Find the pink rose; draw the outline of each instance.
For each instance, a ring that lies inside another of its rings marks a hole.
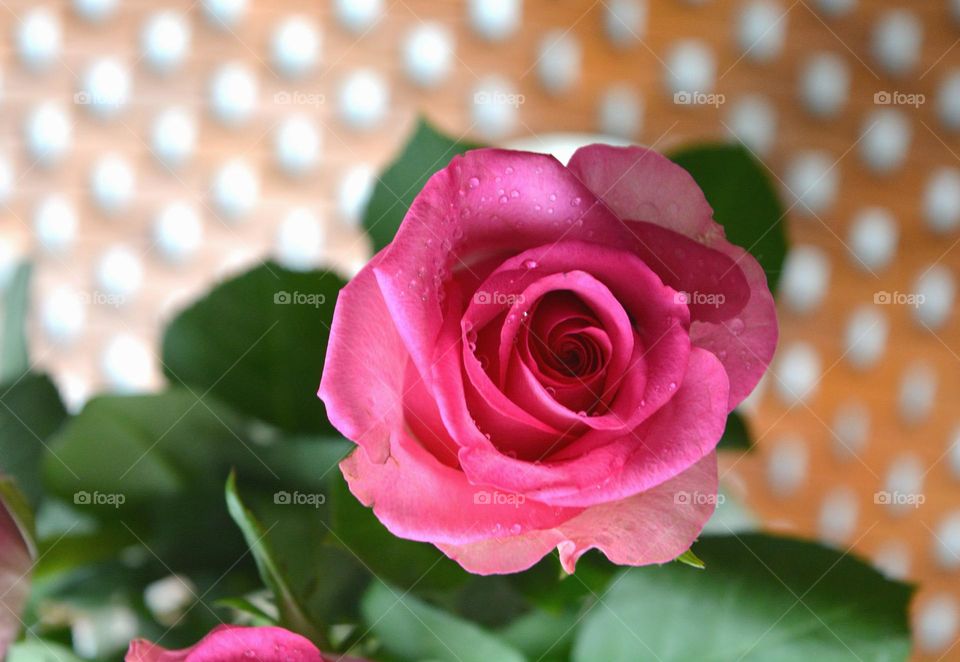
[[[21,626],[20,615],[29,595],[30,585],[30,576],[33,564],[33,550],[23,534],[9,507],[0,492],[0,659],[5,659],[9,646],[16,638]]]
[[[209,632],[200,642],[189,648],[171,651],[141,639],[132,641],[125,658],[126,662],[235,662],[248,659],[258,662],[326,662],[327,658],[323,656],[316,646],[304,637],[279,627],[246,627],[222,625]],[[353,658],[337,657],[338,660],[364,662]]]
[[[716,448],[728,414],[753,389],[771,359],[778,335],[774,304],[761,267],[744,249],[728,243],[700,189],[686,171],[662,156],[646,149],[594,145],[580,149],[566,167],[547,155],[489,149],[467,153],[433,176],[413,203],[394,239],[342,290],[337,303],[320,392],[332,424],[361,447],[340,464],[352,492],[397,536],[432,543],[472,573],[505,573],[527,569],[555,547],[568,573],[586,550],[597,547],[614,563],[634,565],[668,562],[688,549],[713,511],[717,486]]]

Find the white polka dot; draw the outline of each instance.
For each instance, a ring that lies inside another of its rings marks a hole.
[[[764,97],[757,95],[748,95],[736,101],[731,105],[728,118],[728,130],[733,137],[741,142],[754,152],[762,156],[766,155],[770,152],[777,134],[777,117],[775,107]]]
[[[278,165],[288,176],[297,177],[305,175],[314,169],[319,161],[321,146],[321,138],[315,124],[305,117],[300,115],[286,118],[278,128],[274,140],[274,149]]]
[[[25,129],[27,146],[31,157],[45,167],[49,167],[59,162],[68,152],[72,143],[72,125],[65,111],[58,105],[54,103],[44,103],[32,112],[28,119]]]
[[[947,322],[952,312],[956,291],[956,281],[948,268],[940,264],[936,264],[921,272],[914,286],[917,304],[912,308],[914,318],[920,325],[935,329],[939,329]]]
[[[885,174],[899,168],[903,163],[908,153],[912,135],[912,127],[904,113],[898,110],[886,108],[874,111],[866,117],[861,130],[861,139],[859,143],[860,154],[867,166],[876,173]]]
[[[452,67],[454,51],[454,38],[450,31],[440,23],[431,22],[417,25],[404,39],[403,48],[403,58],[406,74],[411,81],[423,87],[435,87],[444,81],[448,76]]]
[[[795,312],[799,314],[809,313],[818,307],[823,299],[830,282],[830,262],[822,250],[813,245],[799,245],[790,250],[784,264],[783,279],[781,283],[781,293],[787,305]]]
[[[881,546],[874,555],[874,563],[877,569],[888,578],[902,581],[907,579],[910,571],[910,548],[900,541],[889,541]]]
[[[121,63],[111,58],[103,58],[91,65],[84,74],[82,87],[75,96],[75,101],[80,104],[86,105],[91,112],[103,119],[108,119],[117,115],[129,102],[131,83],[129,73]]]
[[[101,356],[101,371],[110,389],[122,393],[133,393],[147,391],[153,382],[154,374],[154,359],[147,345],[140,339],[130,334],[119,334],[110,339]]]
[[[805,443],[800,438],[791,436],[774,441],[767,456],[766,469],[766,475],[768,484],[772,492],[778,496],[785,497],[793,495],[800,487],[806,479],[809,460],[809,454]]]
[[[96,272],[96,281],[99,287],[110,301],[117,305],[123,305],[133,298],[140,289],[143,278],[143,268],[139,256],[129,248],[122,246],[113,246],[104,252],[97,263]]]
[[[0,234],[0,294],[2,294],[9,284],[20,263],[20,256],[17,250],[10,240]]]
[[[856,8],[857,0],[816,0],[816,5],[820,12],[829,17],[839,17],[848,14]]]
[[[798,212],[810,215],[819,215],[826,212],[833,205],[839,185],[838,167],[827,153],[814,151],[800,153],[789,162],[786,175],[787,189],[786,193],[791,203]]]
[[[960,426],[957,426],[948,440],[948,460],[950,471],[955,479],[960,480]]]
[[[368,166],[363,165],[350,168],[343,177],[338,190],[337,207],[339,215],[348,225],[356,227],[362,220],[362,216],[376,181],[374,171]]]
[[[945,233],[953,231],[960,227],[960,169],[949,167],[942,167],[933,171],[929,178],[924,192],[923,203],[923,213],[927,226],[936,233]]]
[[[165,206],[154,221],[153,230],[153,239],[161,254],[167,261],[176,264],[180,264],[192,258],[200,247],[203,240],[203,225],[199,215],[194,206],[181,202],[175,202]]]
[[[918,646],[922,651],[933,654],[942,652],[952,644],[956,638],[960,627],[960,610],[954,597],[947,594],[940,594],[927,598],[917,610],[915,629],[915,634]]]
[[[309,20],[302,17],[294,16],[285,19],[277,26],[272,37],[272,53],[274,65],[281,74],[288,78],[299,78],[304,76],[314,69],[320,58],[321,38],[319,31]]]
[[[78,223],[77,216],[71,204],[65,199],[57,195],[53,195],[43,200],[35,211],[34,220],[34,230],[39,244],[45,251],[55,254],[67,253],[73,246],[76,238]]]
[[[135,175],[130,165],[121,155],[111,154],[100,158],[95,164],[91,176],[90,187],[95,201],[102,211],[108,214],[115,214],[125,209],[132,199],[135,185]]]
[[[601,95],[599,109],[599,129],[603,134],[625,139],[635,138],[640,132],[642,124],[644,111],[644,105],[642,97],[628,84],[618,84],[607,88]]]
[[[226,164],[216,173],[212,189],[214,203],[222,218],[227,221],[236,222],[242,220],[252,212],[258,202],[260,186],[258,175],[245,161],[235,160]]]
[[[887,318],[875,305],[866,305],[858,308],[851,314],[846,326],[844,339],[846,359],[856,368],[860,370],[866,370],[874,366],[883,354],[889,332],[889,323]]]
[[[236,27],[246,14],[248,10],[248,0],[203,0],[203,7],[208,20],[213,26],[227,30],[231,30]]]
[[[341,85],[338,98],[340,118],[350,127],[362,130],[369,130],[378,126],[384,119],[389,109],[390,103],[388,83],[374,70],[362,69],[352,73]]]
[[[887,472],[884,484],[883,499],[878,500],[894,515],[902,515],[915,508],[920,499],[925,498],[922,492],[925,472],[923,465],[918,457],[909,453],[904,453],[893,460]]]
[[[45,334],[52,343],[62,346],[70,345],[79,337],[84,328],[86,320],[86,305],[80,294],[69,287],[61,286],[49,293],[43,300],[41,311],[41,324]]]
[[[73,0],[74,11],[82,18],[93,23],[102,22],[111,17],[115,13],[119,0]]]
[[[788,405],[804,401],[811,397],[816,390],[821,373],[821,360],[814,347],[804,342],[795,342],[784,349],[777,360],[776,379],[776,387],[779,397]]]
[[[324,247],[324,231],[319,219],[309,210],[305,208],[296,208],[288,213],[279,226],[276,239],[276,252],[278,260],[285,267],[296,270],[308,270],[316,268],[321,258]]]
[[[141,48],[145,59],[156,72],[164,74],[178,69],[184,61],[190,50],[191,34],[190,26],[185,17],[177,11],[162,11],[154,14],[148,19],[141,34]]]
[[[8,204],[13,193],[15,182],[14,168],[9,159],[0,155],[0,206],[4,206]]]
[[[147,585],[143,593],[144,603],[156,620],[164,626],[171,627],[178,623],[191,605],[195,603],[198,589],[188,577],[179,575],[170,575]]]
[[[470,24],[475,33],[484,38],[493,41],[505,40],[516,32],[522,20],[522,0],[469,0],[468,12]]]
[[[960,568],[960,512],[953,512],[941,520],[936,529],[936,535],[934,541],[934,554],[939,566],[946,570],[955,570]]]
[[[960,131],[960,69],[952,69],[941,83],[937,95],[937,111],[941,122],[948,128],[954,131]]]
[[[604,4],[604,28],[608,39],[616,47],[625,48],[633,45],[639,41],[646,31],[647,16],[648,12],[647,0],[607,0]]]
[[[698,40],[689,39],[676,42],[670,49],[666,58],[666,77],[668,90],[671,94],[686,93],[691,94],[698,93],[705,94],[710,93],[713,89],[716,73],[716,64],[712,50],[704,43]]]
[[[225,125],[236,126],[244,123],[252,117],[256,110],[258,99],[259,89],[258,82],[254,74],[243,65],[238,63],[231,63],[220,68],[211,81],[210,92],[210,102],[215,117]]]
[[[503,78],[492,76],[481,80],[475,88],[472,98],[472,117],[477,132],[482,136],[488,139],[496,139],[501,138],[513,131],[516,124],[518,107],[524,100],[522,95],[517,94],[511,83]]]
[[[821,504],[818,523],[819,535],[821,539],[828,543],[839,544],[848,540],[855,533],[859,510],[859,506],[855,492],[848,487],[838,487],[830,490],[825,496]]]
[[[539,44],[538,55],[536,63],[538,76],[541,84],[548,93],[555,95],[569,92],[578,80],[581,74],[582,51],[580,44],[571,32],[558,29],[550,32],[543,37]]]
[[[859,211],[853,219],[848,240],[852,251],[853,261],[858,267],[874,271],[884,269],[891,261],[895,253],[898,241],[899,231],[896,220],[888,210],[878,207],[868,207]]]
[[[906,369],[901,379],[898,400],[900,418],[909,425],[917,425],[923,422],[928,418],[936,397],[937,387],[937,375],[929,365],[921,363],[914,363]]]
[[[71,372],[61,372],[57,377],[57,381],[58,389],[63,400],[66,409],[70,414],[75,415],[79,413],[91,396],[92,392],[92,388],[88,379],[84,376]]]
[[[815,116],[823,118],[833,118],[842,110],[848,100],[851,76],[846,60],[832,52],[820,52],[814,54],[804,62],[800,75],[800,85],[799,92],[801,100],[808,111]]]
[[[337,18],[341,26],[354,33],[362,33],[373,27],[383,13],[383,0],[336,0],[335,10]]]
[[[38,70],[47,68],[60,57],[62,42],[62,29],[57,15],[45,8],[35,8],[25,14],[17,24],[17,51],[22,62],[31,69]]]
[[[741,51],[750,59],[760,62],[767,62],[775,58],[781,53],[785,39],[787,24],[787,13],[779,3],[771,0],[753,0],[742,8],[739,18],[738,29],[738,39]]]
[[[901,9],[887,10],[873,27],[871,46],[873,56],[888,73],[897,76],[904,75],[914,69],[919,61],[923,38],[923,25],[912,12]]]
[[[151,131],[151,138],[152,150],[159,161],[170,168],[178,168],[185,164],[192,156],[195,150],[197,138],[197,131],[196,122],[192,114],[183,108],[172,108],[162,112],[154,121]]]
[[[859,402],[849,402],[838,407],[833,420],[833,449],[836,456],[840,459],[846,461],[862,455],[866,448],[870,429],[870,410]]]

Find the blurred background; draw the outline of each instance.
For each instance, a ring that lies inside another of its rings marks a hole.
[[[867,557],[886,573],[921,586],[912,612],[918,660],[960,659],[960,321],[954,313],[960,237],[960,0],[0,0],[0,290],[23,258],[33,261],[31,340],[36,367],[50,371],[74,411],[97,391],[147,392],[161,384],[158,335],[173,313],[221,279],[272,258],[292,268],[329,268],[349,276],[369,257],[370,243],[358,222],[376,173],[397,153],[421,115],[454,137],[563,153],[576,143],[595,140],[638,142],[663,150],[697,141],[742,141],[783,193],[791,250],[779,285],[782,341],[772,370],[744,408],[759,449],[722,460],[723,481],[765,528],[809,536]]]

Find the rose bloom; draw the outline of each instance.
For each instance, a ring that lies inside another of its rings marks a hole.
[[[652,150],[591,145],[576,152],[566,167],[548,155],[492,149],[470,151],[433,176],[414,201],[395,238],[339,293],[319,394],[335,427],[360,446],[340,464],[351,490],[396,536],[432,543],[472,573],[504,573],[525,570],[555,548],[568,573],[586,550],[597,548],[616,564],[640,565],[670,561],[687,550],[713,512],[717,488],[716,447],[729,412],[754,388],[772,358],[778,334],[774,305],[762,268],[744,249],[728,243],[699,187],[686,171]]]
[[[314,644],[304,637],[279,627],[246,627],[222,625],[213,630],[194,646],[180,650],[168,650],[141,639],[131,642],[125,662],[236,662],[240,660],[253,660],[257,662],[324,662],[335,659],[347,662],[364,662],[355,658],[335,657],[325,657]]]

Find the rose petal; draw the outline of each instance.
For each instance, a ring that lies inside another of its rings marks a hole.
[[[307,638],[282,628],[269,626],[259,627],[246,627],[222,625],[212,630],[199,642],[190,648],[179,650],[168,650],[142,639],[135,640],[131,643],[125,658],[125,662],[233,662],[237,660],[250,658],[263,662],[324,662],[320,652]]]
[[[404,388],[404,370],[408,360],[407,351],[391,319],[374,274],[379,256],[360,271],[339,293],[333,318],[324,368],[318,395],[325,403],[329,420],[342,434],[361,446],[377,461],[383,462],[389,452],[389,432],[403,423],[402,395]]]
[[[20,616],[28,597],[30,588],[30,574],[33,564],[30,550],[17,523],[0,498],[0,659],[4,658],[9,645],[15,640],[22,623]]]
[[[625,220],[651,223],[683,235],[731,259],[734,267],[726,266],[719,275],[716,270],[724,262],[704,254],[704,268],[692,269],[674,258],[671,252],[649,251],[661,257],[659,261],[650,260],[650,265],[670,283],[667,273],[684,282],[682,289],[691,293],[714,276],[721,281],[722,291],[730,301],[744,300],[735,316],[713,321],[703,314],[692,323],[691,336],[695,344],[711,351],[721,359],[730,378],[730,410],[753,390],[772,358],[778,335],[775,308],[762,268],[748,252],[726,241],[722,227],[712,220],[712,210],[692,177],[682,168],[656,152],[638,147],[621,148],[602,145],[591,145],[576,151],[568,166],[612,211]],[[730,278],[738,268],[749,292],[748,298],[732,288]],[[637,239],[648,243],[652,242],[642,224],[629,224]],[[715,266],[707,268],[707,261]]]
[[[366,454],[356,451],[341,462],[341,470],[353,494],[365,505],[372,506],[377,517],[394,535],[413,540],[460,544],[507,534],[552,527],[578,514],[582,509],[548,506],[489,486],[470,484],[463,472],[443,464],[402,431],[397,431],[393,439],[391,455],[385,463],[372,462]]]
[[[470,572],[484,575],[518,572],[528,569],[554,548],[558,548],[563,568],[573,574],[578,558],[591,548],[599,549],[612,563],[639,566],[671,561],[688,549],[695,540],[714,511],[717,491],[717,466],[715,453],[710,453],[678,476],[649,490],[621,500],[591,507],[558,527],[515,536],[480,541],[464,545],[440,544],[440,549]]]

